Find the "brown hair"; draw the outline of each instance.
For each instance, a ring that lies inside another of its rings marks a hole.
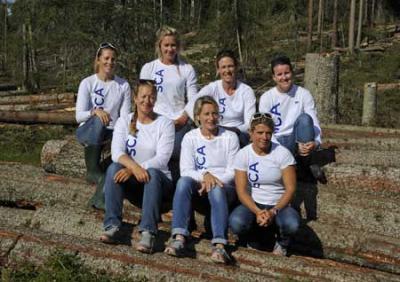
[[[237,59],[237,58],[232,50],[228,49],[222,49],[224,50],[220,50],[217,54],[215,61],[216,68],[220,67],[219,66],[219,62],[222,58],[227,57],[232,59],[234,63],[235,67],[237,67],[239,63]]]
[[[250,131],[253,131],[257,125],[262,124],[267,125],[265,126],[269,127],[273,132],[274,130],[275,125],[271,115],[268,113],[260,113],[258,112],[253,115],[250,121]]]
[[[194,122],[198,128],[199,126],[200,128],[200,123],[198,119],[198,117],[200,114],[202,109],[205,104],[209,104],[214,105],[218,112],[219,107],[217,103],[212,97],[208,96],[203,96],[199,98],[195,101],[193,113],[194,117]]]
[[[149,87],[151,88],[154,95],[158,94],[155,86],[155,82],[152,80],[139,80],[139,82],[137,84],[136,88],[133,92],[134,97],[137,97],[141,88],[145,87]],[[131,135],[134,136],[136,136],[137,131],[138,133],[137,124],[137,119],[138,117],[137,106],[135,102],[133,104],[133,111],[134,113],[131,121],[129,130]]]

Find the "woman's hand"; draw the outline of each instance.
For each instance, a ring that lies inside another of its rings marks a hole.
[[[271,211],[264,209],[263,209],[256,212],[256,221],[258,225],[262,227],[266,227],[270,225],[273,221],[274,216],[275,216]]]
[[[121,183],[125,182],[132,176],[132,172],[128,169],[126,168],[122,168],[124,169],[120,169],[114,176],[114,182],[117,183]]]
[[[223,183],[216,177],[210,173],[208,172],[207,172],[203,175],[203,179],[201,183],[201,187],[199,191],[200,196],[201,195],[205,192],[207,193],[213,188],[216,186],[223,187]]]
[[[146,169],[145,169],[139,165],[136,164],[136,165],[131,168],[130,170],[133,175],[134,175],[138,182],[142,183],[146,183],[150,181],[150,177]]]
[[[181,128],[187,124],[189,118],[186,113],[183,113],[179,118],[174,121],[176,131],[180,130]]]
[[[111,118],[110,119],[110,114],[102,109],[97,108],[96,110],[95,108],[92,114],[98,116],[101,121],[104,124],[102,125],[108,126]]]
[[[313,141],[309,141],[311,142],[303,143],[298,143],[298,149],[299,155],[304,156],[308,156],[316,147],[316,143]]]

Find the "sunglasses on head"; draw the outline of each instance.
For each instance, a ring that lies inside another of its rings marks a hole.
[[[114,50],[116,50],[116,47],[112,44],[108,42],[104,42],[100,44],[96,54],[97,56],[98,57],[101,50],[106,48],[110,48]]]
[[[253,115],[250,120],[250,123],[256,120],[263,119],[263,118],[266,119],[271,119],[272,121],[272,116],[271,118],[270,114],[266,113],[268,114],[258,112],[254,114]]]

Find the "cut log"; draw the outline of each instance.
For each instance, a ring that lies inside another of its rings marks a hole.
[[[53,103],[48,104],[42,103],[44,104],[26,104],[6,105],[1,105],[0,103],[0,111],[50,111],[63,109],[71,107],[74,107],[73,101],[69,102],[65,102],[53,104]]]
[[[53,103],[73,103],[75,100],[75,94],[73,93],[63,93],[59,94],[51,94],[29,95],[22,95],[24,96],[19,95],[3,97],[0,97],[0,105],[13,104],[11,105],[20,104],[33,104],[44,103],[48,104]]]
[[[71,112],[59,113],[37,112],[25,111],[27,112],[9,111],[0,112],[0,122],[21,123],[37,123],[58,124],[62,124],[71,125],[76,124],[75,113]]]
[[[400,88],[400,83],[389,83],[387,84],[377,84],[377,91],[380,92],[386,91],[389,90],[399,90]]]
[[[315,100],[319,119],[322,124],[327,124],[336,123],[338,110],[338,93],[339,71],[339,55],[331,54],[322,55],[320,54],[310,54],[306,54],[305,79],[304,78],[305,86],[312,94]]]
[[[84,158],[84,148],[76,139],[76,137],[71,135],[66,137],[64,140],[50,140],[45,143],[42,149],[41,156],[41,165],[46,172],[55,173],[61,175],[77,177],[84,177],[86,174],[86,168]],[[102,155],[102,163],[108,162],[111,154],[110,142],[108,142],[103,146]]]

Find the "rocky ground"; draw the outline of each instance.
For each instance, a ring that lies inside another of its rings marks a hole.
[[[136,239],[140,211],[127,203],[124,213],[126,241],[119,245],[106,245],[98,241],[101,231],[103,214],[85,206],[95,187],[86,184],[82,177],[82,161],[72,162],[77,169],[72,173],[68,173],[66,158],[73,155],[78,157],[83,155],[72,139],[62,145],[52,145],[59,157],[46,158],[47,170],[59,174],[46,173],[42,168],[14,163],[0,163],[0,266],[10,266],[29,261],[39,265],[54,251],[58,249],[78,255],[84,263],[94,271],[111,274],[121,274],[125,277],[169,281],[181,280],[192,281],[208,280],[225,281],[391,281],[400,281],[400,130],[340,126],[329,126],[324,128],[326,144],[338,145],[337,163],[326,166],[329,184],[316,186],[299,183],[297,201],[302,203],[303,224],[294,242],[290,257],[278,257],[268,252],[234,246],[232,237],[230,249],[235,262],[228,266],[215,265],[210,260],[210,241],[204,236],[202,228],[194,232],[191,244],[192,252],[189,258],[172,258],[162,252],[168,239],[171,217],[170,213],[164,214],[156,250],[152,256],[136,252],[131,246]]]

